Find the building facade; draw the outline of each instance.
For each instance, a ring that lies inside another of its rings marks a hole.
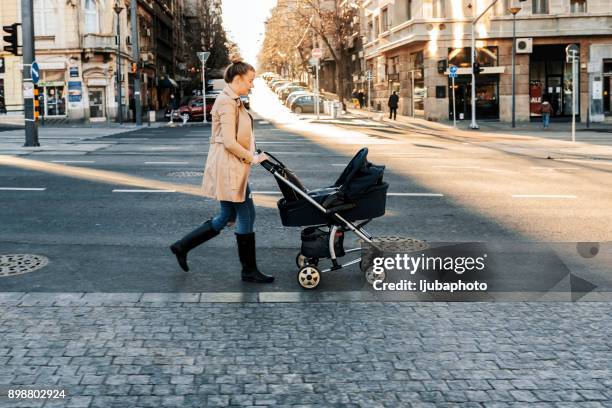
[[[366,27],[364,38],[364,57],[366,68],[372,72],[372,107],[384,110],[391,91],[398,91],[400,98],[399,113],[434,120],[453,120],[452,89],[448,69],[452,65],[459,67],[454,89],[457,120],[468,120],[471,116],[471,34],[473,26],[476,39],[476,60],[484,70],[476,78],[476,118],[512,121],[512,66],[513,16],[508,9],[512,7],[521,7],[516,16],[517,52],[515,62],[516,92],[516,120],[521,121],[540,120],[540,104],[546,99],[553,107],[552,120],[570,120],[572,113],[572,64],[566,61],[566,46],[576,44],[579,49],[576,116],[581,121],[603,122],[610,114],[610,89],[612,78],[612,8],[609,0],[419,0],[365,0],[361,5],[364,9],[362,24]],[[473,25],[474,18],[484,12],[483,18]],[[485,11],[492,2],[494,6]]]
[[[112,121],[116,119],[119,110],[117,71],[118,46],[117,41],[117,21],[120,29],[121,103],[124,119],[133,118],[133,86],[134,80],[133,63],[137,64],[141,82],[141,102],[145,111],[163,108],[176,84],[172,79],[174,72],[173,38],[174,0],[138,0],[137,6],[140,61],[135,61],[132,56],[131,3],[125,0],[34,0],[35,58],[40,68],[40,80],[38,84],[40,97],[41,115],[45,121]],[[0,58],[4,59],[4,70],[2,84],[7,114],[23,114],[23,103],[21,58],[0,51]],[[5,25],[21,21],[21,6],[19,0],[0,0],[0,21]],[[119,5],[122,10],[117,14],[114,5]]]

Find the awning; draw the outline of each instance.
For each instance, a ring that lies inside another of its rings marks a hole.
[[[160,76],[158,80],[158,86],[164,88],[177,88],[178,86],[177,82],[170,77],[168,76]]]

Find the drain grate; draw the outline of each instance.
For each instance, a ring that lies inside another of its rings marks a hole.
[[[203,176],[203,172],[199,171],[174,171],[176,172],[171,172],[166,175],[169,177],[183,178],[196,177],[201,177]]]
[[[14,276],[35,271],[44,267],[49,263],[49,259],[45,256],[32,254],[10,254],[6,255],[0,255],[0,277]]]

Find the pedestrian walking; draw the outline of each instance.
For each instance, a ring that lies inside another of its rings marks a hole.
[[[223,228],[236,222],[235,234],[238,248],[238,253],[242,268],[242,281],[268,283],[273,282],[274,277],[263,274],[258,269],[256,264],[255,235],[253,228],[255,217],[255,210],[248,181],[251,166],[267,160],[266,154],[256,154],[253,130],[253,118],[243,105],[239,96],[246,96],[252,88],[256,70],[250,64],[243,62],[239,56],[233,56],[231,65],[226,69],[224,77],[226,85],[222,92],[217,97],[212,109],[212,131],[209,150],[205,166],[203,188],[204,195],[220,201],[220,213],[176,242],[170,247],[182,269],[188,272],[187,255],[189,251],[218,235]]]
[[[546,100],[544,100],[541,105],[541,110],[543,126],[545,128],[549,128],[550,116],[552,109],[552,105]]]
[[[359,98],[357,89],[355,88],[352,93],[351,96],[351,101],[355,109],[359,108]]]
[[[360,89],[358,93],[358,97],[360,108],[361,109],[363,109],[365,105],[365,96],[364,91]]]
[[[394,90],[392,94],[389,98],[388,102],[388,106],[390,110],[390,114],[389,119],[391,119],[396,120],[399,98],[395,91]]]
[[[173,123],[173,118],[176,111],[177,116],[179,112],[179,102],[177,98],[176,98],[174,94],[171,94],[169,103],[170,111],[170,119],[169,123]]]

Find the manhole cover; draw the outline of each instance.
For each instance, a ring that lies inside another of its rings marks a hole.
[[[412,238],[397,236],[384,236],[380,237],[375,237],[373,240],[374,243],[378,243],[382,244],[383,248],[387,250],[393,251],[394,250],[406,252],[418,251],[426,249],[429,247],[428,243],[425,241]]]
[[[203,172],[199,171],[178,171],[174,172],[171,172],[167,174],[167,176],[172,177],[182,178],[195,177],[203,177]]]
[[[28,273],[43,268],[48,264],[49,260],[47,257],[33,254],[10,254],[6,255],[0,255],[0,277],[13,276]]]

